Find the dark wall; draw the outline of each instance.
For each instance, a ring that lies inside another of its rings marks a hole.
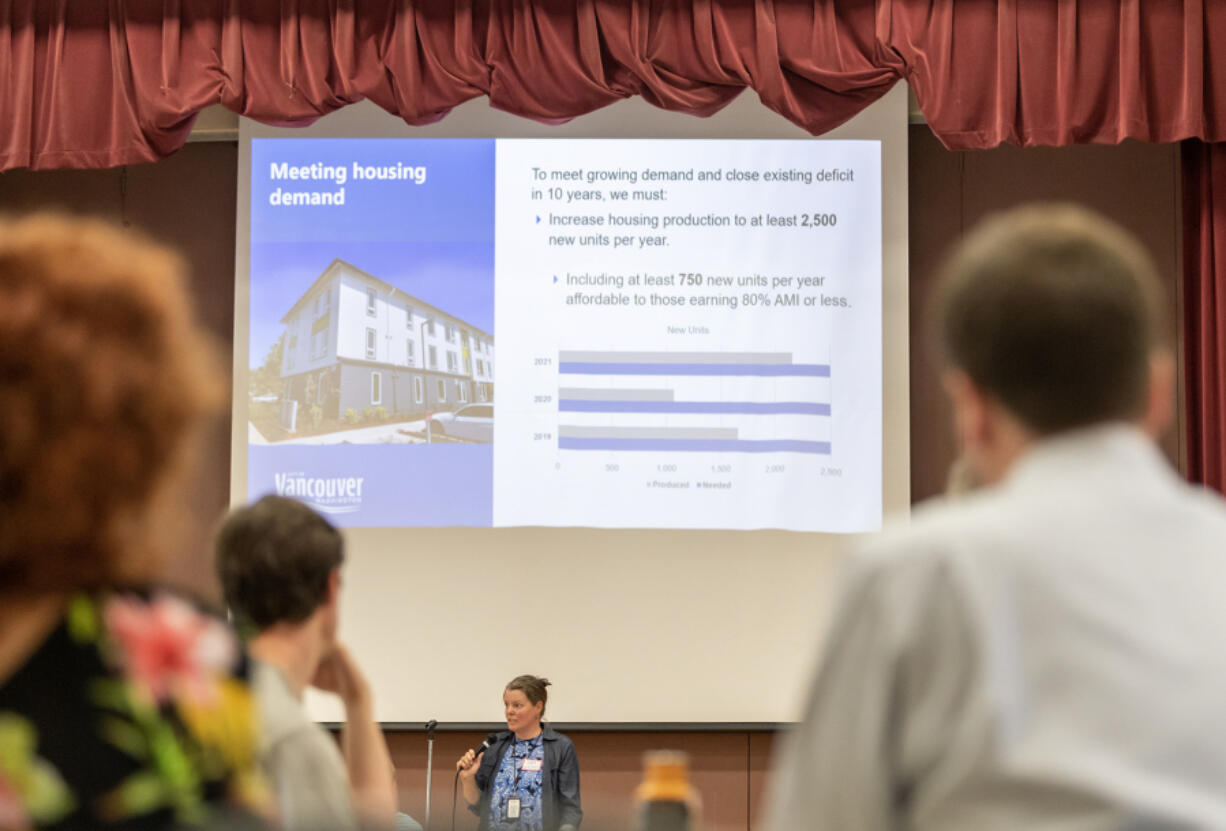
[[[157,163],[104,170],[78,171],[0,172],[0,209],[7,213],[54,209],[103,216],[141,230],[184,253],[193,270],[191,287],[199,319],[217,339],[220,365],[229,379],[233,337],[237,147],[233,142],[188,144],[178,153]],[[213,525],[228,504],[230,460],[230,421],[228,412],[220,414],[208,428],[203,462],[193,483],[183,551],[175,552],[167,578],[214,598],[216,594],[206,543]]]
[[[1072,200],[1094,206],[1139,234],[1154,252],[1174,294],[1179,264],[1178,155],[1175,147],[1136,144],[1045,150],[1002,149],[959,154],[944,150],[924,125],[910,128],[911,398],[912,494],[916,500],[941,491],[954,451],[936,363],[924,343],[921,311],[930,293],[932,272],[942,253],[978,218],[991,211],[1036,198]],[[157,164],[103,171],[11,172],[0,174],[0,209],[21,212],[54,207],[103,215],[142,229],[185,252],[194,269],[192,288],[202,320],[218,339],[227,371],[232,342],[237,149],[233,143],[199,143]],[[583,767],[585,806],[593,829],[630,827],[630,794],[639,777],[641,752],[663,746],[688,750],[705,805],[703,828],[713,831],[748,829],[759,812],[773,736],[756,732],[662,733],[638,732],[585,732],[574,735]],[[213,588],[205,538],[229,499],[229,419],[223,416],[213,428],[193,496],[195,540],[178,552],[170,577],[211,594]],[[389,737],[406,810],[423,819],[426,748],[422,734],[402,733]],[[475,734],[438,734],[431,806],[435,827],[449,827],[454,759],[482,738]],[[1172,437],[1167,450],[1182,459],[1177,435]]]
[[[991,213],[1034,200],[1078,202],[1101,212],[1137,235],[1152,253],[1168,288],[1171,331],[1178,331],[1177,299],[1180,268],[1179,147],[1130,142],[1117,146],[1081,146],[1065,148],[1030,148],[1002,147],[986,151],[947,151],[925,125],[910,127],[909,166],[911,349],[911,478],[913,503],[942,492],[955,451],[948,406],[940,386],[939,367],[925,326],[934,273],[946,251],[978,220]],[[1179,429],[1173,429],[1163,444],[1173,462],[1181,466],[1185,455]],[[1182,404],[1180,400],[1178,424],[1182,425]]]

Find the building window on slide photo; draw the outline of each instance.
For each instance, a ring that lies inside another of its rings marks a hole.
[[[382,383],[382,374],[379,372],[371,372],[371,405],[381,405]]]
[[[447,368],[449,372],[456,372],[458,369],[458,362],[456,353],[449,351],[447,353]]]
[[[446,388],[445,383],[441,378],[437,382],[438,402],[446,402]]]
[[[376,329],[368,327],[366,330],[366,343],[365,354],[367,359],[375,359],[376,355]]]
[[[467,394],[463,382],[456,381],[457,399],[458,403],[467,403]]]
[[[415,401],[418,404],[423,403],[424,397],[424,386],[422,378],[415,376],[413,379],[413,385]]]
[[[415,346],[413,340],[406,340],[406,353],[407,363],[409,366],[413,366],[415,362]]]
[[[429,361],[429,369],[438,369],[437,349],[435,345],[430,345],[428,349]]]
[[[367,296],[367,300],[366,311],[369,316],[373,316],[376,314],[377,292],[374,288],[367,288],[366,292]]]

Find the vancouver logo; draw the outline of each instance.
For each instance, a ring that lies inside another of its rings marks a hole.
[[[275,487],[277,495],[295,498],[322,513],[333,514],[351,513],[359,510],[362,506],[364,477],[310,477],[303,473],[275,473]]]

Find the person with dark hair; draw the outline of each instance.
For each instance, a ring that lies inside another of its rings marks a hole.
[[[254,678],[262,725],[259,747],[260,761],[277,794],[283,826],[288,829],[351,829],[359,826],[392,827],[396,820],[397,798],[394,771],[383,733],[374,719],[373,700],[368,681],[337,637],[343,541],[336,528],[299,501],[267,495],[254,504],[234,510],[219,530],[216,541],[216,567],[225,597],[240,626],[253,632],[248,648],[256,660]],[[301,700],[308,685],[341,697],[347,715],[342,731],[343,754],[331,737],[307,715]]]
[[[1226,828],[1226,653],[1220,643],[1226,627],[1226,504],[1178,479],[1153,442],[1173,413],[1173,359],[1163,299],[1153,265],[1135,240],[1116,226],[1080,208],[1048,205],[1011,211],[976,228],[944,267],[935,315],[963,457],[980,488],[954,501],[919,509],[908,527],[885,534],[852,560],[801,724],[788,739],[773,778],[767,829],[884,829]]]
[[[504,711],[508,729],[484,752],[476,754],[471,749],[459,759],[456,766],[463,795],[472,812],[480,816],[479,831],[510,829],[521,831],[577,831],[582,821],[579,766],[573,742],[543,722],[550,683],[548,679],[522,674],[509,682],[503,692]]]
[[[233,631],[200,605],[159,585],[168,553],[188,541],[189,529],[180,526],[199,432],[222,402],[224,392],[211,342],[194,318],[183,283],[184,267],[178,256],[140,236],[99,221],[46,215],[0,222],[0,828],[141,829],[237,824],[260,817],[268,804],[255,756],[255,711],[247,681],[247,664]]]

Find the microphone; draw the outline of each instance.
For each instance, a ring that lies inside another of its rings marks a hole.
[[[488,734],[479,747],[473,750],[474,758],[478,756],[490,747],[502,737],[502,731],[496,731]]]
[[[430,829],[431,825],[430,795],[431,791],[432,773],[433,747],[435,734],[438,724],[437,720],[432,719],[424,725],[427,738],[427,749],[426,794],[425,814],[426,820],[426,829]]]

